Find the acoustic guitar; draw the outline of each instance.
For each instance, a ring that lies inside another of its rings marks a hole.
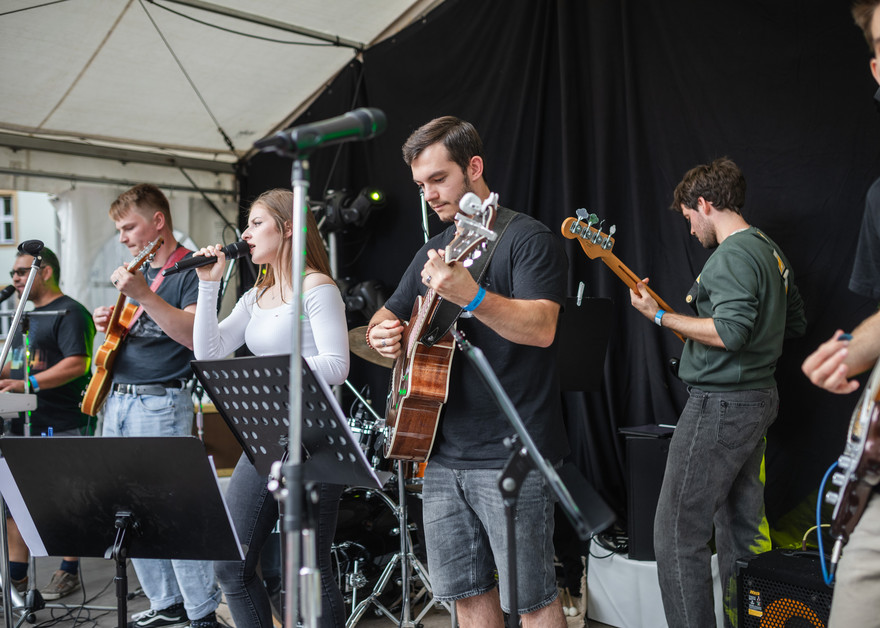
[[[454,348],[452,335],[450,331],[430,347],[420,341],[442,299],[430,288],[424,297],[418,297],[401,339],[402,353],[394,363],[386,415],[384,453],[385,457],[420,462],[427,460],[434,441],[440,413],[448,396],[449,374]],[[458,232],[445,251],[445,263],[462,262],[467,265],[468,260],[478,255],[481,244],[496,237],[492,229],[497,213],[497,194],[492,193],[482,204],[476,195],[469,193],[462,198],[459,205],[461,210],[455,217]]]
[[[835,544],[832,553],[832,565],[836,566],[842,547],[846,543],[861,517],[874,488],[880,481],[880,407],[880,361],[871,374],[852,416],[844,450],[837,463],[838,470],[832,475],[831,482],[833,486],[825,496],[825,501],[834,506],[830,528]]]
[[[602,231],[602,226],[596,214],[589,213],[586,209],[581,208],[576,211],[577,218],[567,218],[563,223],[561,229],[562,235],[568,239],[576,239],[587,256],[591,259],[600,258],[631,290],[636,291],[636,286],[642,279],[632,271],[611,252],[615,242],[613,236],[617,229],[613,224],[608,230],[607,234]],[[674,313],[673,309],[647,285],[646,290],[655,300],[661,308],[667,312]],[[677,332],[672,332],[684,342],[685,338]],[[599,227],[593,227],[597,222]]]
[[[109,393],[112,380],[112,370],[115,359],[124,338],[133,323],[132,319],[138,307],[134,303],[125,304],[126,296],[120,292],[107,325],[104,341],[96,353],[94,360],[96,369],[84,394],[80,409],[86,415],[95,416],[103,405]],[[126,270],[132,274],[138,271],[143,264],[152,259],[163,243],[163,238],[159,237],[148,245],[126,266]]]

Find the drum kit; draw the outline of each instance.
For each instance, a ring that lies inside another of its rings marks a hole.
[[[394,461],[384,458],[384,420],[347,380],[346,384],[358,399],[348,420],[351,431],[383,485],[382,489],[348,487],[342,494],[332,552],[336,578],[349,611],[346,628],[353,628],[372,605],[375,615],[384,616],[401,626],[417,626],[435,604],[426,567],[421,522],[421,492],[426,463],[416,463],[400,460]],[[378,365],[391,368],[393,361],[378,354],[365,344],[365,326],[349,331],[350,352]],[[418,616],[413,619],[411,610],[417,606],[421,608]]]

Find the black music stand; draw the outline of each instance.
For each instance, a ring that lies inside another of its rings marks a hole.
[[[591,392],[601,390],[607,346],[609,338],[612,315],[612,301],[608,298],[579,298],[568,297],[558,320],[557,335],[559,339],[557,363],[560,377],[560,388],[564,391],[578,391]]]
[[[170,558],[192,560],[244,560],[241,548],[222,497],[213,466],[206,455],[203,443],[194,437],[126,437],[87,438],[69,437],[0,439],[0,489],[32,555],[100,557],[115,559],[119,628],[127,626],[127,585],[126,562],[128,558]],[[55,472],[59,461],[64,461],[64,473]]]
[[[261,476],[268,476],[275,461],[286,460],[289,437],[289,355],[274,355],[214,360],[199,360],[191,362],[194,372],[224,420],[229,426],[248,458]],[[382,484],[370,466],[334,396],[322,379],[316,378],[303,358],[302,363],[302,438],[305,482],[312,482],[381,488]]]

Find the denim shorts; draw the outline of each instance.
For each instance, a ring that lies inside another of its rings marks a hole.
[[[428,553],[428,570],[435,600],[447,602],[483,594],[499,585],[502,610],[509,612],[507,541],[505,510],[498,484],[500,469],[450,469],[434,462],[427,465],[423,491],[423,506],[425,533]],[[518,496],[515,522],[518,584],[517,589],[517,604],[520,615],[533,612],[551,603],[558,595],[553,558],[554,498],[538,471],[530,471]]]

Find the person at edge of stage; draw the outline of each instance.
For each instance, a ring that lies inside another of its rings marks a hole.
[[[844,549],[836,572],[829,624],[830,628],[845,628],[853,626],[880,628],[880,510],[880,484],[874,490]],[[804,361],[801,369],[815,385],[837,394],[849,394],[860,386],[853,377],[872,367],[880,356],[880,311],[867,318],[855,328],[849,341],[840,329]],[[880,225],[880,177],[868,192],[855,263],[849,286],[854,292],[880,300],[880,265],[875,256],[880,242]],[[871,51],[870,68],[875,79],[880,85],[880,10],[880,0],[861,0],[853,4],[852,13],[857,25],[862,29]],[[874,97],[880,100],[880,88]]]
[[[522,486],[516,513],[516,557],[518,574],[517,609],[509,609],[507,544],[503,503],[496,481],[510,454],[503,441],[514,433],[472,364],[462,355],[453,358],[449,378],[449,392],[424,477],[423,514],[430,576],[435,600],[455,603],[461,627],[502,627],[502,611],[520,613],[523,626],[562,627],[567,626],[558,595],[553,559],[554,498],[538,471],[531,471]],[[443,252],[457,231],[454,224],[430,240],[415,254],[393,295],[371,319],[365,336],[368,345],[386,358],[397,358],[401,353],[401,337],[416,298],[432,287],[440,297],[465,309],[457,325],[472,344],[482,350],[544,457],[556,465],[568,452],[556,365],[556,324],[565,293],[567,261],[559,241],[545,225],[526,215],[499,208],[499,218],[508,211],[512,218],[479,285],[461,262],[446,263]],[[403,155],[414,181],[442,222],[451,223],[459,209],[459,200],[469,191],[485,200],[491,192],[484,177],[483,143],[473,125],[450,115],[432,120],[415,131],[403,145]]]
[[[736,624],[735,560],[770,549],[769,532],[765,525],[762,468],[767,430],[777,416],[779,401],[774,375],[784,338],[802,336],[806,327],[803,303],[788,262],[778,245],[742,217],[747,182],[738,166],[727,157],[690,169],[675,189],[672,209],[681,214],[702,246],[713,250],[686,298],[697,316],[664,312],[645,289],[646,278],[631,293],[631,304],[650,320],[687,338],[677,374],[688,386],[689,397],[673,433],[655,518],[654,544],[663,605],[669,626],[701,628],[715,625],[709,542],[714,528],[727,626]]]
[[[78,302],[63,293],[60,288],[60,264],[54,252],[45,246],[40,253],[42,260],[28,296],[34,305],[34,314],[47,313],[47,316],[29,316],[29,371],[30,392],[37,394],[37,409],[30,413],[31,435],[47,434],[69,436],[89,435],[89,417],[81,412],[79,407],[82,395],[88,383],[95,330],[89,311]],[[27,591],[29,551],[13,519],[7,516],[10,575],[13,584],[19,592]],[[52,574],[49,584],[39,591],[43,599],[49,601],[56,600],[80,589],[79,557],[64,556],[60,568]],[[3,367],[0,382],[0,392],[24,393],[25,355],[22,331],[19,327],[13,340],[12,357]],[[18,252],[11,273],[14,286],[20,299],[35,258],[27,253]],[[23,435],[24,420],[20,418],[10,421],[12,435]]]
[[[249,245],[252,262],[261,266],[260,279],[241,297],[228,317],[218,323],[216,301],[226,259],[219,244],[201,249],[195,255],[217,256],[217,263],[198,268],[199,292],[194,335],[195,354],[198,359],[223,358],[244,344],[257,356],[289,352],[293,321],[291,262],[291,242],[293,195],[289,190],[275,189],[263,193],[251,204],[247,228],[241,237]],[[215,569],[236,626],[272,627],[272,612],[269,596],[256,568],[264,544],[275,526],[279,514],[277,502],[267,489],[267,477],[261,476],[243,453],[236,466],[226,493],[226,499],[239,538],[247,547],[245,561],[217,561]],[[311,369],[329,385],[343,384],[347,376],[350,361],[344,302],[331,274],[329,260],[312,213],[306,211],[307,236],[305,270],[302,289],[302,354]],[[318,565],[321,575],[322,627],[337,628],[345,625],[346,617],[342,595],[332,573],[331,552],[342,486],[320,483],[317,534]]]
[[[161,271],[192,254],[174,238],[169,202],[159,188],[150,184],[139,184],[121,194],[112,204],[109,213],[119,234],[119,241],[135,256],[161,235],[163,243],[151,261],[134,274],[121,265],[111,273],[110,281],[120,292],[143,308],[121,345],[113,364],[111,390],[103,407],[103,436],[130,437],[153,436],[187,436],[192,434],[193,402],[187,383],[191,376],[192,334],[198,289],[196,277],[190,272],[163,276]],[[129,628],[166,628],[190,625],[194,628],[216,628],[216,611],[221,598],[211,562],[173,559],[131,559],[141,586],[150,601],[150,609],[132,616]],[[105,332],[112,313],[112,307],[100,306],[94,310],[93,317],[98,330]]]

